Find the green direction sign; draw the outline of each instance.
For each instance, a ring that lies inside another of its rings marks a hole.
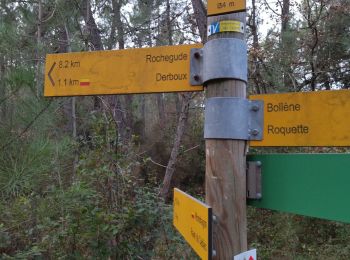
[[[248,157],[248,161],[262,161],[262,200],[250,201],[247,204],[260,208],[264,208],[319,218],[350,223],[349,191],[350,179],[350,154],[268,154],[264,155],[253,155]]]

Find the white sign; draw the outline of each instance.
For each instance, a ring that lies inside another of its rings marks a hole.
[[[257,260],[257,258],[256,249],[252,249],[252,250],[242,253],[238,255],[234,256],[234,260]]]

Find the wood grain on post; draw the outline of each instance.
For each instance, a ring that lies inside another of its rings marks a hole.
[[[247,230],[246,207],[246,141],[242,140],[230,140],[206,139],[206,200],[207,204],[213,207],[213,214],[217,216],[217,222],[213,226],[213,247],[217,255],[213,259],[233,259],[233,256],[247,250]],[[246,83],[239,80],[234,80],[222,79],[213,81],[207,84],[206,94],[206,98],[219,97],[246,97]],[[245,24],[246,12],[237,13],[222,15],[208,17],[208,26],[213,22],[224,20],[233,20],[240,21]],[[209,41],[216,38],[232,38],[245,39],[244,35],[240,33],[217,33],[207,38]],[[247,53],[242,53],[242,55],[247,55]]]

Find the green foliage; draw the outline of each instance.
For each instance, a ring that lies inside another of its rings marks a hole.
[[[34,84],[35,80],[35,75],[33,70],[26,67],[16,67],[16,69],[10,70],[6,76],[4,78],[4,84],[8,87],[10,91],[15,92],[24,87],[31,88],[29,89],[33,91],[35,86]]]
[[[251,247],[258,248],[258,254],[260,259],[348,259],[350,253],[349,248],[350,237],[349,234],[350,225],[307,217],[248,207],[248,239]]]
[[[14,152],[16,154],[12,154],[8,151],[1,156],[0,161],[0,183],[1,197],[6,198],[15,197],[28,194],[38,187],[40,187],[37,182],[45,178],[45,174],[49,173],[52,167],[50,160],[50,155],[52,154],[54,147],[50,147],[48,142],[41,140],[35,140],[34,142],[24,145]]]
[[[116,155],[113,149],[107,149],[112,136],[115,135],[114,126],[103,124],[99,115],[94,115],[90,126],[90,142],[82,142],[76,175],[73,179],[68,175],[71,168],[67,168],[66,163],[73,160],[70,155],[72,146],[69,141],[56,143],[48,139],[44,141],[37,137],[31,142],[21,146],[19,151],[18,143],[9,146],[8,152],[13,150],[13,153],[4,154],[1,164],[0,182],[2,194],[0,206],[0,256],[5,259],[51,258],[56,259],[104,259],[111,257],[118,259],[134,259],[140,257],[148,259],[160,257],[178,259],[185,256],[193,256],[192,252],[172,227],[172,207],[164,203],[158,196],[158,188],[152,185],[143,186],[133,173],[134,168],[140,164],[131,153]]]

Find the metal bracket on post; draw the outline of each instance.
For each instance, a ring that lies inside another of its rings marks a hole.
[[[216,98],[209,98],[206,103],[205,110],[205,118],[204,135],[205,139],[222,139],[245,140],[262,140],[263,132],[263,115],[264,111],[263,106],[263,101],[257,100],[248,100],[243,98],[231,97],[218,97]]]
[[[261,169],[262,165],[260,161],[248,161],[247,164],[247,198],[250,199],[261,199],[262,197]]]
[[[201,85],[211,80],[218,79],[235,79],[247,82],[247,47],[245,41],[234,38],[221,38],[212,40],[206,43],[202,49],[199,48],[191,49],[190,68],[190,84],[195,86],[197,85]]]

